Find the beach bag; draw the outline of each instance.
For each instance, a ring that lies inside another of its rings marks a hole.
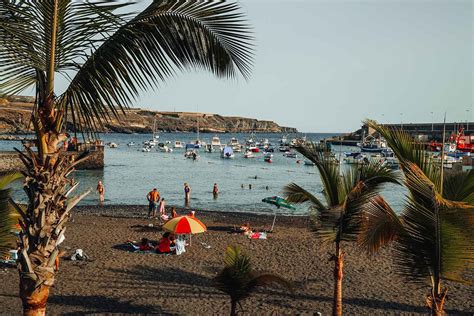
[[[84,252],[82,249],[76,249],[73,255],[71,255],[70,260],[74,261],[78,260],[79,261],[84,261],[88,259],[88,257]]]

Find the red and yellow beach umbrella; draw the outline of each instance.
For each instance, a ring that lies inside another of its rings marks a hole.
[[[205,225],[200,221],[194,217],[186,216],[180,216],[175,218],[174,218],[169,221],[162,226],[163,230],[177,234],[195,234],[205,232],[207,229]]]

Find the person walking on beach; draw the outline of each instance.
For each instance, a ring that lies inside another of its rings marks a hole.
[[[156,217],[156,212],[158,207],[158,203],[160,199],[160,195],[157,189],[158,188],[152,188],[154,189],[147,194],[147,199],[149,202],[149,206],[148,217]]]
[[[103,184],[102,181],[99,180],[97,185],[96,190],[99,196],[99,201],[101,205],[103,204],[105,199],[104,197],[105,193],[105,189]]]
[[[190,195],[191,190],[190,186],[186,183],[184,183],[185,202],[185,206],[188,207],[189,207]]]
[[[219,191],[217,184],[218,183],[214,183],[213,190],[213,195],[214,199],[217,199]]]
[[[166,211],[165,213],[165,199],[163,198],[162,197],[160,203],[159,208],[160,216],[161,216],[165,215]]]

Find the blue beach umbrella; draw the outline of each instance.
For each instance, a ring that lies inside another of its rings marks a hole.
[[[281,197],[277,196],[273,196],[271,197],[267,197],[263,199],[262,198],[262,202],[268,203],[277,206],[277,209],[280,209],[282,207],[293,210],[296,210],[296,207],[288,202],[287,200]],[[273,231],[276,219],[277,214],[276,210],[275,213],[271,229],[271,231]]]

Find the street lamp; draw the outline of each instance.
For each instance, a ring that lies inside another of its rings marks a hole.
[[[401,130],[403,130],[403,117],[402,119],[403,113],[400,113],[401,119]]]
[[[469,114],[470,110],[468,109],[466,109],[466,114],[467,112],[466,118],[466,122],[467,126],[466,127],[466,131],[470,130],[469,129],[469,121],[470,119]]]
[[[434,130],[434,115],[433,117],[434,113],[435,112],[430,112],[432,117],[432,133]]]

